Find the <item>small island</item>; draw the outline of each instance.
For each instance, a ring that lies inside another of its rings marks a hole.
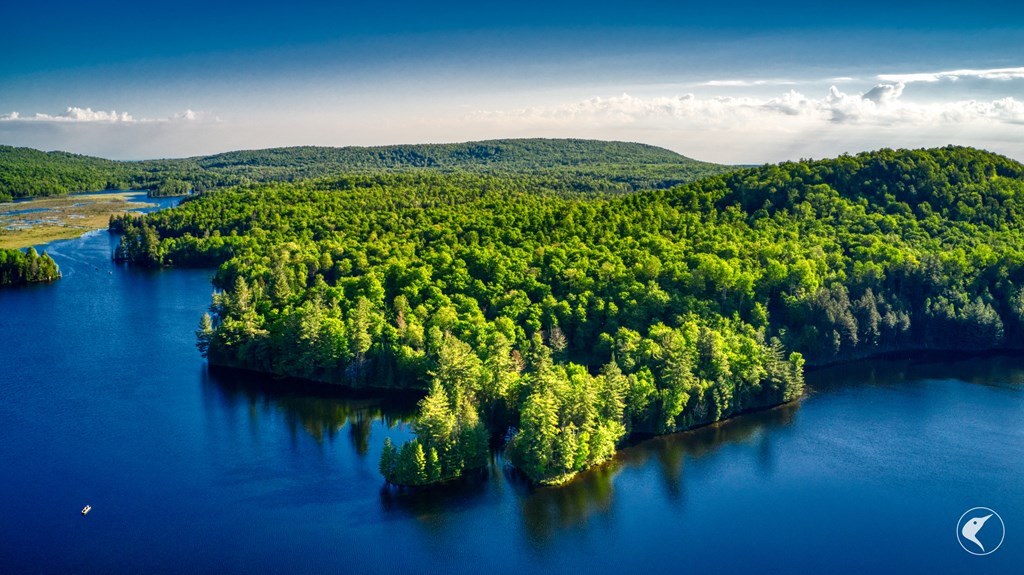
[[[0,248],[0,287],[30,283],[54,281],[61,276],[57,265],[47,253],[39,254],[31,247],[25,251]]]

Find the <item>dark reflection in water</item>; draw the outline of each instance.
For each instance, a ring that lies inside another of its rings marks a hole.
[[[386,486],[376,477],[381,520],[405,522],[437,541],[447,541],[468,529],[457,518],[512,514],[525,544],[541,562],[557,553],[565,538],[599,525],[614,526],[636,511],[617,502],[616,488],[628,494],[649,479],[665,512],[686,514],[691,501],[702,499],[691,484],[707,482],[708,469],[702,469],[688,482],[687,469],[693,465],[722,465],[713,456],[728,446],[742,446],[746,470],[761,478],[775,478],[787,438],[778,432],[797,424],[802,407],[799,402],[764,411],[745,414],[724,422],[668,436],[632,439],[610,462],[579,474],[573,481],[558,487],[535,487],[504,459],[500,446],[495,444],[488,468],[452,482],[426,489],[407,490]],[[375,463],[383,437],[370,438],[376,428],[399,443],[411,436],[409,425],[415,418],[418,394],[398,394],[388,391],[354,391],[218,368],[204,378],[205,401],[216,411],[231,412],[240,405],[248,408],[254,431],[259,429],[259,420],[273,415],[281,419],[293,437],[302,433],[321,443],[347,433],[352,452]],[[911,396],[927,393],[926,382],[957,380],[985,386],[1010,387],[1024,385],[1024,364],[1019,357],[996,356],[984,359],[916,359],[867,361],[814,370],[808,374],[808,401],[848,389],[893,388]]]
[[[918,355],[912,358],[867,360],[832,366],[811,371],[807,375],[808,395],[846,386],[887,386],[900,385],[908,381],[953,380],[979,385],[1018,388],[1024,385],[1024,355],[1012,353],[999,353],[984,357],[931,353]]]
[[[558,539],[551,537],[556,530],[578,527],[597,515],[608,515],[615,509],[613,504],[615,479],[625,470],[656,466],[667,501],[678,504],[685,499],[685,463],[687,459],[702,458],[729,444],[756,442],[762,472],[771,473],[774,463],[771,431],[791,424],[799,407],[797,403],[769,410],[741,415],[731,420],[680,433],[641,440],[619,451],[612,461],[580,474],[567,484],[555,487],[529,488],[520,473],[513,469],[507,471],[506,476],[512,484],[519,486],[522,496],[521,511],[529,540],[539,547]]]
[[[451,525],[451,517],[460,513],[478,511],[491,499],[502,491],[501,477],[493,471],[501,466],[499,455],[492,455],[492,461],[489,467],[443,484],[426,489],[406,490],[387,486],[382,484],[379,492],[381,508],[385,514],[394,518],[411,518],[428,531],[437,534],[443,533],[448,528],[459,530],[459,526]]]
[[[756,443],[759,464],[765,473],[771,473],[774,466],[772,431],[792,423],[799,408],[797,403],[766,411],[746,414],[729,421],[677,434],[640,440],[620,451],[612,461],[582,473],[565,485],[550,487],[534,487],[522,473],[508,464],[500,452],[492,453],[489,469],[431,489],[405,490],[381,486],[380,497],[382,510],[388,515],[414,519],[419,526],[436,535],[461,528],[451,523],[451,517],[464,513],[484,512],[503,499],[517,510],[525,539],[535,551],[545,551],[558,544],[557,532],[576,530],[597,518],[611,520],[615,508],[614,499],[616,478],[626,470],[655,466],[668,501],[679,504],[685,499],[685,460],[692,458],[702,458],[726,445],[740,443]]]
[[[370,438],[374,422],[378,421],[391,428],[414,420],[420,394],[413,392],[382,392],[378,390],[357,390],[314,384],[286,378],[277,378],[260,374],[230,369],[214,368],[204,372],[203,386],[207,400],[229,408],[242,404],[248,406],[252,425],[258,429],[261,412],[269,410],[279,413],[293,437],[301,430],[321,444],[325,439],[332,441],[347,425],[349,438],[356,453],[362,456],[369,455]]]

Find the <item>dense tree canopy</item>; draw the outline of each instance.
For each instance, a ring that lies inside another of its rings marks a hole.
[[[662,433],[719,420],[739,412],[792,400],[801,394],[805,359],[819,364],[887,351],[930,348],[987,349],[1018,344],[1024,322],[1024,238],[1018,230],[1024,198],[1024,167],[1003,157],[967,148],[886,151],[829,160],[766,166],[715,176],[668,190],[609,197],[573,195],[574,174],[519,175],[429,172],[358,174],[296,183],[246,186],[193,197],[175,209],[111,224],[126,232],[119,257],[148,265],[219,265],[211,320],[200,325],[200,346],[213,363],[356,386],[417,387],[426,391],[414,443],[386,448],[380,467],[387,480],[408,486],[446,479],[482,464],[487,436],[506,437],[508,458],[535,481],[556,482],[609,457],[627,433]]]
[[[434,144],[378,147],[301,147],[240,151],[194,158],[120,162],[66,153],[0,146],[0,201],[16,198],[113,189],[147,189],[152,196],[183,195],[224,186],[264,182],[285,182],[345,174],[393,171],[471,172],[483,174],[530,174],[560,181],[564,190],[589,195],[630,192],[641,189],[663,188],[728,170],[725,166],[698,162],[662,148],[640,144],[581,140],[497,140],[459,144]]]
[[[44,252],[41,256],[33,247],[25,251],[18,250],[0,249],[0,287],[27,283],[52,281],[60,277],[58,266],[50,256]]]

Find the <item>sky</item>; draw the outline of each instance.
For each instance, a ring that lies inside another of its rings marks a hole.
[[[884,147],[976,146],[1024,160],[1024,2],[944,3],[918,0],[716,1],[460,2],[216,2],[14,2],[4,7],[0,53],[0,144],[68,151],[119,159],[193,156],[232,150],[298,145],[380,145],[522,137],[566,137],[634,141],[658,145],[701,160],[745,164],[828,157]]]

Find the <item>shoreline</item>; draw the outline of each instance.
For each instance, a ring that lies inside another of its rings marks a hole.
[[[110,215],[135,212],[160,205],[139,197],[146,192],[128,190],[126,191],[89,192],[11,202],[0,203],[0,248],[17,249],[43,245],[58,241],[78,238],[90,231],[108,228]]]
[[[814,385],[807,384],[803,393],[798,397],[787,402],[752,407],[735,413],[724,419],[700,423],[666,433],[630,432],[611,458],[589,468],[541,482],[531,482],[534,488],[560,488],[571,484],[588,473],[614,464],[623,451],[650,441],[696,432],[700,430],[729,424],[744,416],[797,407],[814,392]],[[340,394],[381,394],[406,397],[425,396],[427,390],[366,385],[357,387],[339,383],[277,375],[243,367],[207,363],[211,372],[221,372],[225,374],[257,376],[258,380],[241,384],[260,387],[271,386],[282,390],[329,391]],[[901,350],[889,350],[837,361],[808,365],[806,372],[817,372],[875,361],[957,361],[995,357],[1024,357],[1024,348],[994,348],[979,350],[910,348]],[[422,485],[401,485],[385,482],[386,488],[414,492],[449,488],[485,475],[491,465],[473,470],[466,475],[439,482]],[[519,469],[503,456],[504,466],[521,473]]]

